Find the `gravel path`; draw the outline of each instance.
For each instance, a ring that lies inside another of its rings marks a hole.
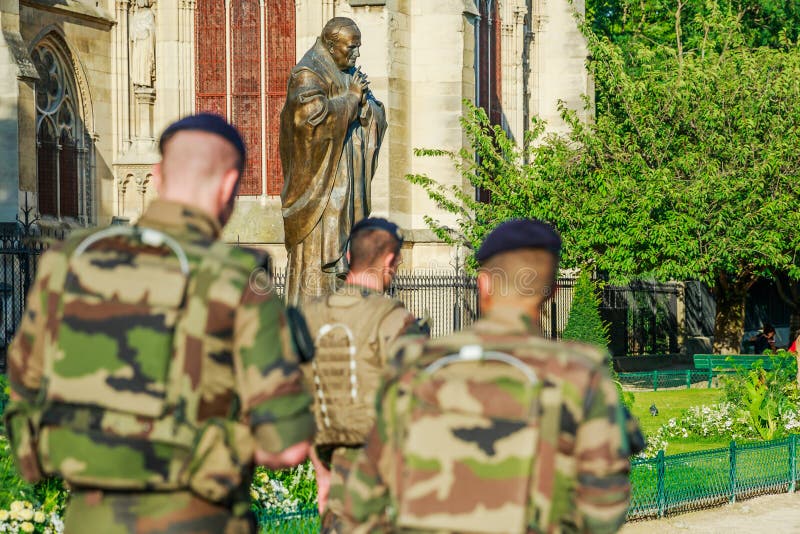
[[[642,521],[628,523],[621,529],[620,534],[668,534],[673,533],[716,534],[757,533],[780,534],[800,533],[800,493],[791,494],[769,495],[711,509],[679,515],[658,520]]]

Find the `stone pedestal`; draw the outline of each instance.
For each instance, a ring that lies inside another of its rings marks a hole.
[[[155,150],[156,146],[153,128],[153,116],[156,94],[153,88],[137,86],[134,90],[136,116],[135,125],[135,130],[134,151],[138,153],[147,153]]]

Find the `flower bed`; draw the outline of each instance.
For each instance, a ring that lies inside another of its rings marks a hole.
[[[64,532],[62,517],[68,496],[68,491],[59,479],[49,479],[34,485],[28,484],[20,478],[10,454],[8,440],[0,428],[0,533],[33,533],[56,534]],[[251,488],[252,506],[260,519],[300,513],[316,505],[316,482],[312,465],[308,462],[293,469],[273,472],[263,468],[257,468]]]

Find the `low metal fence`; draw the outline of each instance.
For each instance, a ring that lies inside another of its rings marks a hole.
[[[709,369],[686,369],[684,370],[658,370],[647,372],[638,372],[618,373],[618,378],[623,388],[633,390],[651,390],[668,389],[711,388],[716,373]]]
[[[649,459],[636,459],[632,462],[631,483],[632,488],[631,501],[627,516],[628,520],[661,517],[715,506],[760,495],[790,492],[794,492],[798,482],[797,435],[792,434],[782,439],[741,445],[733,441],[729,447],[667,456],[661,450],[657,457]]]
[[[631,474],[631,500],[626,519],[630,521],[663,517],[716,506],[761,495],[794,492],[799,479],[797,450],[798,436],[793,434],[785,438],[759,443],[739,444],[734,441],[728,447],[666,456],[662,450],[654,459],[633,459]],[[261,532],[304,533],[316,532],[319,527],[316,509],[307,509],[296,514],[269,515],[263,512],[258,515]]]

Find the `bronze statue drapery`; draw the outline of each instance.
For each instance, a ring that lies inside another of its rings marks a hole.
[[[353,224],[370,214],[370,190],[381,142],[387,126],[383,105],[377,101],[367,87],[366,77],[354,67],[360,44],[360,32],[350,19],[339,18],[328,22],[322,35],[293,70],[290,77],[286,102],[281,115],[280,152],[284,175],[284,186],[281,194],[285,241],[289,257],[286,301],[294,304],[305,298],[329,292],[336,283],[336,277],[347,270],[345,255],[348,235]]]

